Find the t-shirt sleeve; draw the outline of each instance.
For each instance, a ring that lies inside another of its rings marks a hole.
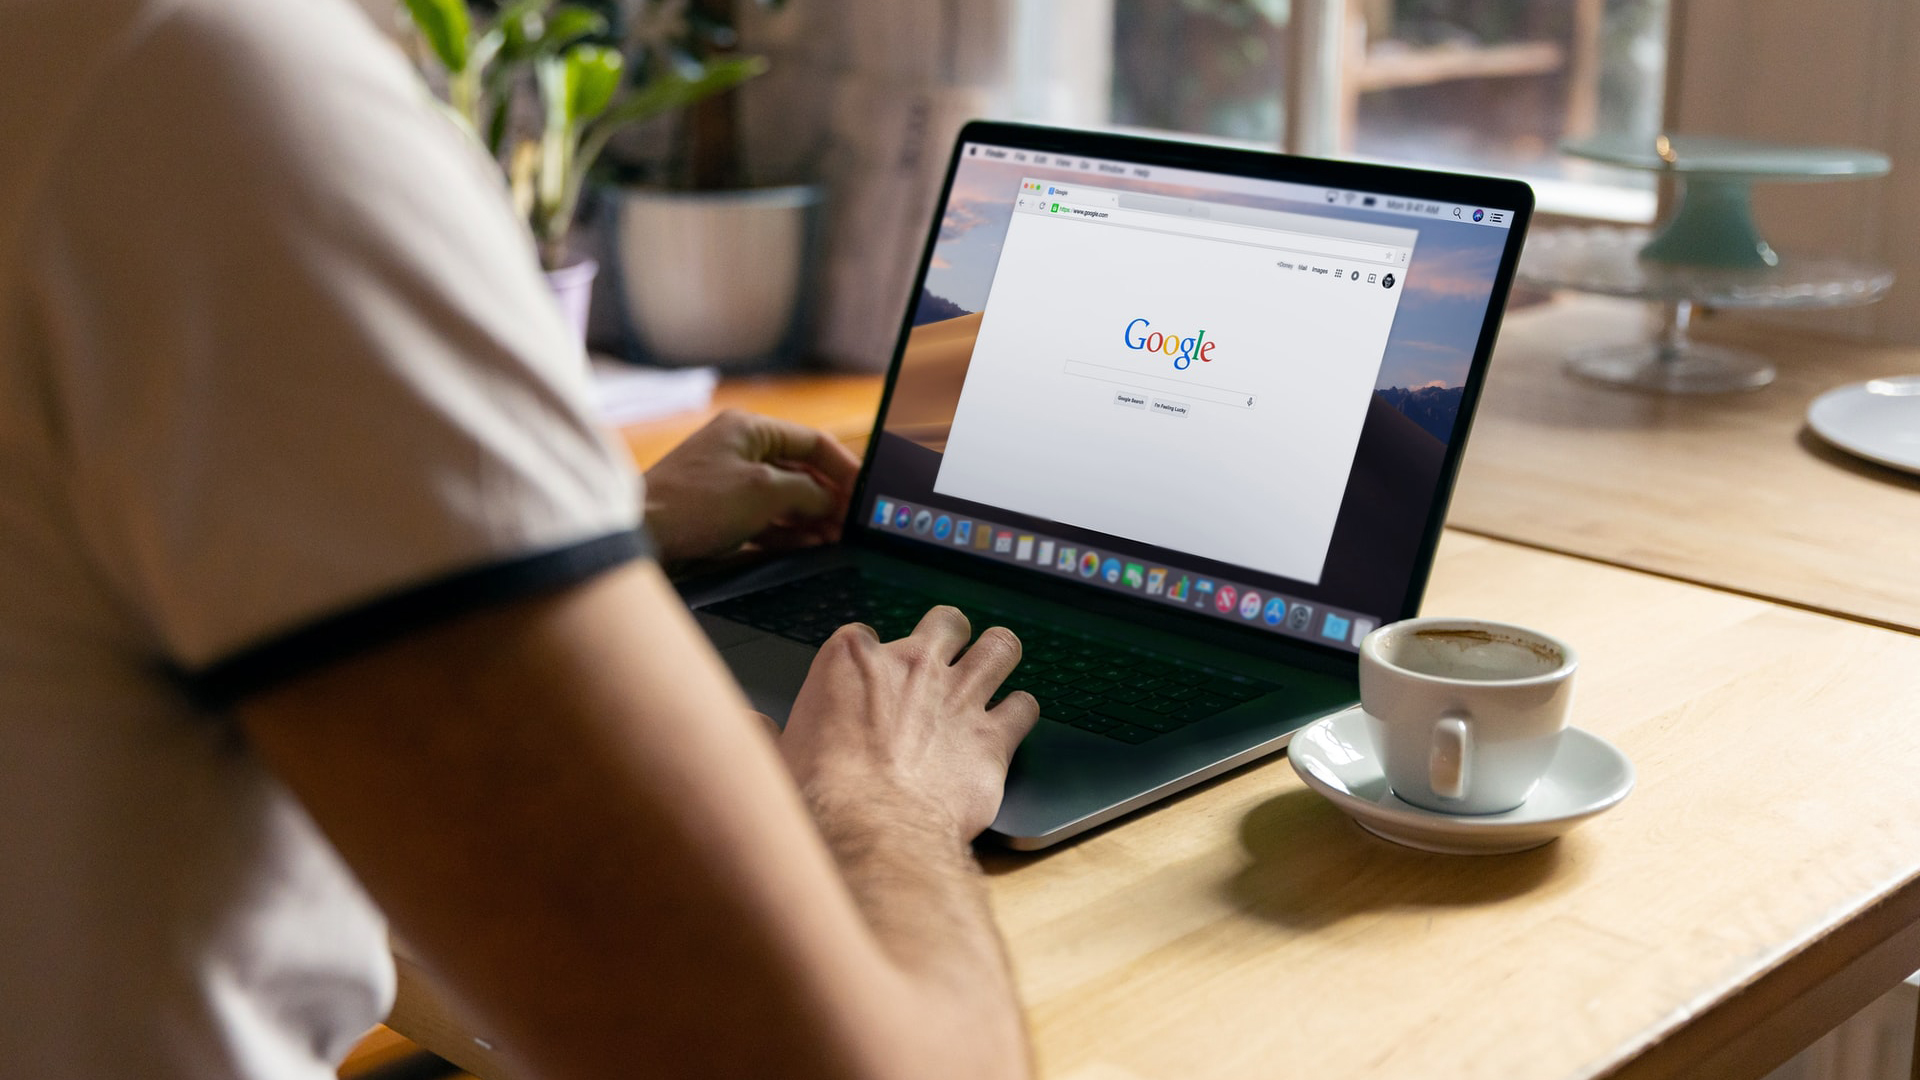
[[[558,313],[491,161],[435,106],[400,54],[344,0],[189,0],[169,5],[92,81],[51,175],[34,247],[34,302],[50,348],[49,413],[57,427],[63,491],[89,559],[152,635],[154,647],[209,697],[229,700],[439,617],[577,581],[644,552],[637,478],[624,454],[590,416],[586,362]]]

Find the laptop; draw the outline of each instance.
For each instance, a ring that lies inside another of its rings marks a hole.
[[[1375,626],[1417,614],[1533,202],[1520,182],[1100,134],[975,121],[959,133],[912,287],[842,543],[680,583],[684,597],[757,708],[783,723],[818,645],[846,621],[866,621],[888,639],[905,635],[932,604],[956,604],[976,628],[1005,624],[1023,639],[1023,660],[1002,689],[1033,692],[1042,717],[1015,756],[993,833],[1017,850],[1046,847],[1283,748],[1297,729],[1357,701],[1357,644]]]

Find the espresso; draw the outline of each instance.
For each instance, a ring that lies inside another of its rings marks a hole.
[[[1493,681],[1530,678],[1548,674],[1561,667],[1565,659],[1557,648],[1543,642],[1476,628],[1434,628],[1393,636],[1381,651],[1383,660],[1396,667],[1432,677],[1480,681]]]

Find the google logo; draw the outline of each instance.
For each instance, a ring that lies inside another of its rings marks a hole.
[[[1123,337],[1128,348],[1162,354],[1173,358],[1175,370],[1185,370],[1196,358],[1203,362],[1211,362],[1211,352],[1217,342],[1204,342],[1204,329],[1191,337],[1181,337],[1156,331],[1148,332],[1151,322],[1143,318],[1136,318],[1127,324]]]

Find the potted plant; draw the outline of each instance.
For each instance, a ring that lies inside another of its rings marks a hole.
[[[806,270],[822,191],[815,185],[753,186],[742,164],[737,92],[708,96],[675,116],[663,149],[643,152],[621,147],[614,155],[620,180],[615,245],[619,253],[621,290],[642,357],[661,363],[755,366],[792,357],[803,346]],[[610,0],[630,67],[650,74],[692,67],[707,68],[736,62],[741,41],[737,23],[748,1],[763,9],[780,8],[782,0]]]
[[[533,232],[543,267],[565,314],[583,337],[596,263],[573,255],[572,228],[587,176],[613,136],[623,129],[718,94],[766,70],[759,57],[727,56],[652,67],[641,81],[628,78],[624,52],[605,43],[611,26],[603,13],[581,5],[556,5],[553,0],[513,0],[489,19],[477,20],[467,0],[405,0],[406,10],[444,76],[445,103],[458,122],[502,165],[516,206]],[[531,96],[533,123],[520,123],[515,106]]]

